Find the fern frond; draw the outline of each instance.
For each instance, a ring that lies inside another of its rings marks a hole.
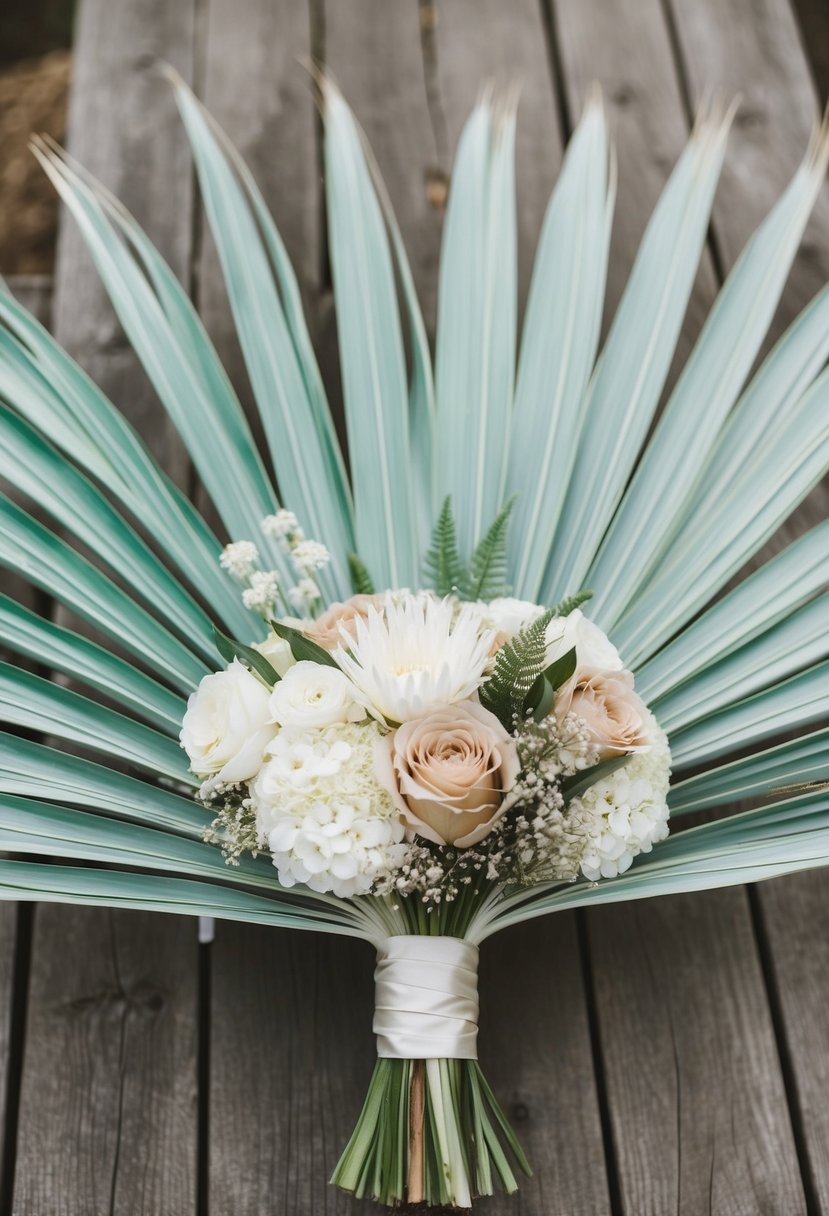
[[[500,511],[472,555],[468,572],[462,583],[462,598],[469,600],[489,600],[508,595],[510,590],[507,580],[507,533],[510,514],[515,501],[513,496]]]
[[[507,730],[512,730],[516,716],[523,713],[526,700],[531,688],[545,669],[546,659],[545,632],[553,614],[549,610],[535,619],[516,636],[497,651],[492,675],[480,688],[480,698],[483,705],[497,716]]]
[[[569,615],[574,611],[590,600],[593,596],[592,590],[584,588],[574,595],[563,599],[552,611],[554,617],[564,617]]]
[[[433,533],[430,547],[424,559],[424,572],[437,595],[443,596],[455,593],[466,581],[466,573],[458,552],[455,522],[451,502],[451,496],[446,496],[438,520]]]
[[[356,553],[351,552],[346,555],[353,593],[358,594],[371,595],[375,594],[375,588],[371,577],[364,563]]]

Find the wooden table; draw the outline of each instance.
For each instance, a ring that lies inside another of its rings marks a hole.
[[[194,87],[249,159],[268,197],[298,269],[333,400],[338,400],[333,317],[320,176],[320,124],[302,63],[314,55],[328,64],[369,134],[399,215],[430,326],[434,322],[440,214],[433,201],[463,120],[485,81],[521,84],[518,154],[522,285],[565,140],[595,79],[602,84],[619,154],[620,184],[607,310],[618,298],[649,211],[686,137],[696,107],[709,92],[743,95],[681,351],[685,355],[723,276],[801,157],[817,109],[816,91],[791,0],[437,0],[224,0],[81,0],[70,116],[70,149],[132,208],[187,283],[237,381],[242,380],[215,255],[195,204],[191,161],[157,59],[169,60]],[[325,1184],[359,1108],[371,1067],[372,958],[368,946],[220,923],[214,944],[199,947],[193,921],[160,915],[0,904],[0,1051],[7,1077],[0,1089],[0,1212],[31,1216],[267,1216],[315,1216],[365,1210]],[[829,1209],[829,878],[820,872],[770,884],[552,918],[496,939],[483,954],[482,1063],[523,1138],[537,1172],[515,1199],[482,1202],[481,1213],[585,1216],[812,1215]],[[140,428],[175,479],[197,491],[185,454],[122,338],[75,231],[67,224],[61,234],[51,311],[53,330]],[[829,201],[824,193],[791,280],[775,334],[829,277]],[[826,66],[827,14],[815,4],[804,27]],[[826,494],[813,496],[795,526],[826,511]]]

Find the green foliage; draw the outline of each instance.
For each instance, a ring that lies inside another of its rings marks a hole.
[[[458,593],[466,581],[466,573],[458,552],[456,530],[450,497],[446,496],[432,536],[431,544],[424,560],[424,568],[427,579],[431,581],[433,590],[440,596]]]
[[[562,617],[567,616],[572,612],[590,600],[593,596],[592,590],[583,588],[574,595],[563,599],[553,610],[553,617]]]
[[[289,643],[294,658],[298,661],[308,661],[336,667],[337,665],[331,654],[307,637],[300,631],[275,620],[271,620],[270,624],[272,629],[282,638]]]
[[[509,594],[510,589],[507,579],[507,549],[506,544],[509,519],[515,500],[513,497],[500,511],[472,555],[468,572],[462,584],[462,598],[469,600],[489,600]]]
[[[281,678],[273,667],[263,655],[252,647],[235,641],[214,627],[215,640],[217,649],[226,662],[230,663],[237,659],[262,679],[270,689]]]
[[[373,595],[376,591],[370,575],[365,565],[356,553],[350,552],[347,556],[348,565],[352,586],[353,594]]]
[[[516,717],[524,714],[527,700],[531,690],[544,671],[546,654],[545,634],[547,625],[552,618],[552,613],[547,611],[530,623],[514,638],[499,649],[496,655],[493,673],[481,687],[480,698],[483,705],[497,716],[507,730],[511,730]]]
[[[507,566],[507,530],[514,499],[510,500],[500,511],[473,553],[468,566],[462,561],[458,551],[456,528],[450,497],[446,496],[424,562],[425,574],[436,594],[443,596],[453,594],[464,600],[472,601],[492,599],[509,594],[510,588],[506,580]]]

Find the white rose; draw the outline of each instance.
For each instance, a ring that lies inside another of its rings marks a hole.
[[[565,656],[571,649],[576,648],[576,673],[620,671],[624,667],[619,653],[601,629],[585,617],[578,608],[565,617],[554,617],[548,625],[545,636],[547,648],[546,660],[547,666]]]
[[[280,677],[284,676],[290,667],[294,665],[296,661],[291,650],[289,643],[272,631],[265,640],[254,645],[255,649],[265,657]]]
[[[255,776],[263,761],[265,750],[275,734],[275,728],[270,721],[269,692],[266,686],[238,661],[234,660],[227,670],[205,676],[189,699],[180,734],[181,745],[187,753],[193,772],[202,778],[212,776],[222,782],[234,783],[248,780]]]
[[[290,668],[282,679],[276,684],[270,697],[270,719],[283,727],[322,728],[335,724],[358,721],[366,717],[366,709],[356,701],[354,686],[344,673],[337,668],[309,661],[300,661]]]

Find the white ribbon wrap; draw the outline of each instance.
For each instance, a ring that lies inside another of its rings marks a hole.
[[[373,1028],[377,1038],[377,1053],[380,1058],[418,1059],[476,1059],[479,1002],[477,989],[478,947],[459,939],[439,936],[400,935],[386,938],[378,944],[375,977],[375,1012]]]

